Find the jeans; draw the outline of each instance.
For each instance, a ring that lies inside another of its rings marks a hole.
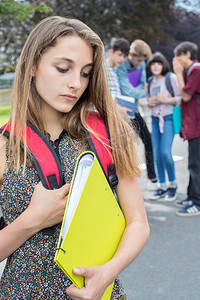
[[[166,115],[168,116],[164,116],[164,128],[163,133],[160,133],[159,126],[159,118],[157,117],[152,116],[152,139],[153,151],[155,167],[158,181],[161,184],[165,184],[166,182],[165,170],[167,172],[168,176],[169,182],[173,183],[176,180],[175,175],[175,168],[173,159],[172,154],[172,145],[174,137],[173,119],[173,115]]]
[[[188,199],[191,199],[196,205],[200,206],[200,137],[199,137],[189,140],[188,139],[189,152],[188,159],[189,179],[189,183],[187,191],[188,195]]]
[[[156,175],[154,167],[153,154],[151,138],[151,135],[144,120],[140,114],[136,112],[134,120],[133,118],[132,121],[133,126],[136,130],[144,145],[145,151],[145,158],[147,169],[147,175],[150,180],[156,178]]]

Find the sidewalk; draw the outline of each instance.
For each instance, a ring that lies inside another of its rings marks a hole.
[[[125,288],[129,300],[200,300],[199,272],[200,268],[200,262],[199,258],[200,252],[200,236],[199,232],[200,216],[186,217],[185,218],[174,215],[178,209],[174,206],[174,202],[170,203],[149,200],[150,192],[145,190],[147,181],[146,170],[144,170],[140,179],[140,183],[151,230],[149,241],[140,255],[120,276],[121,281]],[[173,154],[175,161],[176,172],[178,187],[178,200],[185,199],[188,182],[187,157],[187,150],[188,144],[181,139],[176,134],[173,146]],[[143,146],[140,142],[138,148],[139,149],[140,159],[142,163],[144,162],[143,151]]]

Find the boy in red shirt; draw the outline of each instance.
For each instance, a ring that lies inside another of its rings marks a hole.
[[[188,152],[188,157],[189,183],[187,191],[187,199],[176,203],[177,206],[182,208],[176,214],[179,216],[189,216],[200,215],[200,144],[200,64],[197,60],[198,48],[196,44],[189,42],[181,42],[174,50],[173,69],[177,76],[182,98],[181,108],[182,110],[182,126],[180,135],[184,140],[188,140],[189,149]]]

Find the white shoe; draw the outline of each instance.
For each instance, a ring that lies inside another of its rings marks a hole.
[[[158,183],[157,182],[153,182],[150,180],[148,180],[147,184],[146,189],[150,191],[156,191],[158,188]]]

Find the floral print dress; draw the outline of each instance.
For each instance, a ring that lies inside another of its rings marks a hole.
[[[60,224],[54,227],[54,233],[51,235],[45,235],[41,232],[39,232],[29,239],[8,258],[0,283],[0,300],[29,299],[71,299],[66,292],[66,288],[72,283],[69,279],[57,265],[54,261],[54,257],[60,230]],[[27,166],[25,175],[22,174],[22,165],[20,172],[16,172],[11,160],[9,160],[7,151],[7,161],[6,168],[3,179],[2,188],[0,192],[0,203],[6,223],[10,223],[16,218],[28,207],[35,185],[40,181],[38,173],[33,165]],[[63,175],[66,182],[71,182],[73,172],[78,155],[82,152],[82,141],[71,137],[65,133],[60,136],[58,149],[59,153]],[[115,282],[112,294],[111,299],[127,299],[126,295],[118,279]]]

